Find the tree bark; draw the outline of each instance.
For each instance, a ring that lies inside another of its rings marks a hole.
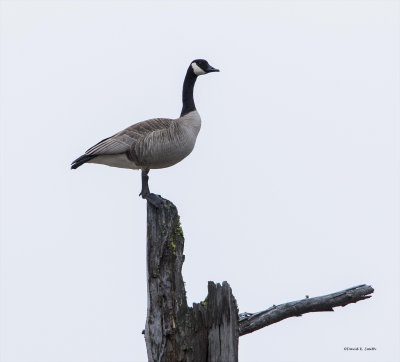
[[[228,362],[234,362],[238,360],[238,313],[236,301],[228,283],[216,284],[208,282],[208,295],[203,302],[193,304],[193,308],[187,305],[185,288],[182,276],[182,267],[184,260],[184,238],[176,207],[166,199],[163,205],[159,210],[148,204],[147,209],[147,262],[148,306],[145,336],[148,358],[151,362],[159,361]]]

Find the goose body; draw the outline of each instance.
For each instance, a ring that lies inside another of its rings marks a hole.
[[[193,111],[185,115],[176,119],[172,119],[158,118],[144,121],[133,125],[118,133],[113,136],[102,141],[88,150],[84,156],[93,156],[87,163],[96,163],[116,167],[134,169],[158,169],[172,166],[181,161],[191,153],[194,147],[201,125],[201,118],[197,111]]]
[[[150,194],[147,183],[149,170],[170,167],[181,161],[191,153],[195,145],[197,137],[201,127],[201,118],[196,109],[193,98],[193,88],[198,76],[219,70],[210,66],[207,61],[199,59],[192,62],[187,71],[183,86],[182,99],[183,105],[180,117],[175,119],[161,118],[151,119],[137,123],[101,141],[89,149],[81,156],[71,163],[71,168],[75,169],[85,163],[95,163],[115,167],[142,170],[142,190],[141,195],[154,205],[158,207],[160,200],[156,200],[156,195]]]

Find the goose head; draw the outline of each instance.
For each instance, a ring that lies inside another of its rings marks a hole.
[[[190,67],[195,75],[197,76],[202,75],[213,72],[219,72],[219,70],[211,66],[206,60],[202,59],[197,59],[192,61]]]

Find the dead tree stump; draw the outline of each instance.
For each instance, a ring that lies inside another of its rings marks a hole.
[[[273,306],[261,312],[238,314],[237,303],[227,282],[220,284],[208,283],[208,295],[204,301],[188,306],[182,274],[182,267],[184,260],[184,237],[176,207],[167,199],[158,210],[148,203],[147,210],[147,268],[148,302],[145,338],[149,362],[238,362],[238,341],[239,337],[290,317],[298,317],[305,313],[333,311],[334,307],[345,306],[371,297],[374,290],[370,285],[361,285],[323,296],[311,298],[307,296],[303,299]]]
[[[238,361],[238,342],[239,332],[237,303],[227,282],[221,284],[208,283],[208,295],[203,302],[196,303],[191,307],[187,306],[186,293],[181,271],[184,260],[184,238],[176,207],[170,202],[166,200],[161,208],[157,209],[148,204],[147,209],[147,264],[148,304],[145,336],[148,358],[150,362],[163,361],[174,362],[183,361],[187,362],[232,361]]]

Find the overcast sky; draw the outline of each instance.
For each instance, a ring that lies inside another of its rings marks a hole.
[[[138,195],[141,185],[139,172],[89,164],[71,172],[69,163],[98,141],[134,123],[154,117],[177,117],[181,109],[181,86],[190,60],[204,58],[222,71],[199,78],[195,90],[195,101],[203,123],[194,152],[176,167],[150,172],[150,188],[177,204],[186,238],[184,273],[189,303],[201,301],[207,294],[207,281],[229,281],[241,311],[255,312],[279,303],[330,293],[366,282],[376,289],[372,299],[338,309],[333,313],[315,313],[283,321],[239,339],[240,361],[307,362],[392,362],[399,361],[399,74],[399,1],[270,1],[244,2],[28,1],[1,1],[0,75],[1,95],[1,289],[0,362],[139,362],[147,360],[143,334],[146,315],[146,275],[145,258],[146,204]],[[345,352],[344,347],[376,347],[374,352]]]

